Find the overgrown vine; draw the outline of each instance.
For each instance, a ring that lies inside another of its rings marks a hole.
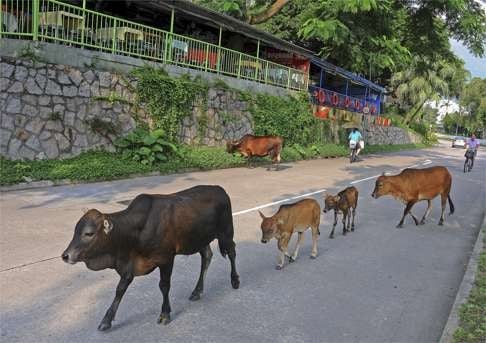
[[[171,77],[162,69],[157,69],[150,67],[143,67],[133,71],[133,75],[138,79],[136,90],[138,101],[146,104],[146,107],[154,122],[155,128],[164,130],[167,138],[171,141],[176,142],[180,124],[185,117],[190,115],[194,101],[202,101],[204,107],[206,106],[208,89],[210,87],[198,77],[192,79],[189,75],[184,75],[178,78]]]

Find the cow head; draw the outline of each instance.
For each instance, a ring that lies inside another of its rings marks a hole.
[[[388,182],[388,177],[384,174],[380,176],[379,176],[377,180],[376,181],[374,190],[372,194],[372,197],[376,199],[382,196],[387,195],[391,193],[391,186],[389,180]]]
[[[226,149],[228,153],[233,153],[236,149],[237,145],[238,147],[238,142],[236,141],[232,141],[230,140],[226,142]]]
[[[338,202],[339,204],[340,199],[339,195],[334,196],[332,195],[326,194],[325,196],[325,200],[324,202],[325,206],[323,210],[324,213],[337,208]]]
[[[273,216],[274,217],[265,217],[259,210],[259,213],[262,219],[261,227],[262,233],[262,237],[261,241],[262,243],[266,243],[270,240],[277,235],[278,229],[278,224],[283,224],[283,221],[281,219],[277,219]]]
[[[109,240],[109,236],[113,228],[113,224],[109,218],[97,210],[93,209],[86,212],[76,224],[73,237],[69,245],[62,255],[63,262],[74,264],[78,262],[86,262],[88,265],[88,260],[104,254]]]

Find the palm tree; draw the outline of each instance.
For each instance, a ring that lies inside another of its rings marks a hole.
[[[403,124],[409,124],[423,108],[424,104],[428,101],[438,100],[442,97],[447,97],[452,93],[456,93],[466,78],[467,74],[462,65],[458,64],[454,64],[442,60],[432,61],[425,57],[415,56],[408,68],[393,75],[391,80],[391,84],[395,89],[394,94],[398,101],[399,107],[407,111]]]

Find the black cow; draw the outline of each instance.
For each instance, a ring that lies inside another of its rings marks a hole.
[[[190,255],[199,252],[202,259],[200,276],[189,300],[198,300],[203,290],[204,277],[212,257],[210,242],[217,238],[220,251],[224,257],[228,254],[231,264],[231,284],[236,290],[239,286],[239,277],[236,271],[235,262],[236,255],[233,237],[234,232],[230,199],[224,189],[218,186],[197,186],[177,193],[165,195],[154,195],[142,194],[136,197],[126,209],[119,212],[106,214],[94,209],[87,211],[76,225],[73,239],[62,255],[62,259],[68,263],[85,262],[87,267],[92,270],[99,270],[107,268],[115,269],[121,278],[116,290],[116,297],[98,327],[101,331],[109,329],[122,297],[135,276],[146,275],[158,267],[160,271],[159,287],[163,295],[163,303],[158,323],[169,324],[171,311],[169,299],[170,280],[175,256],[179,254]]]

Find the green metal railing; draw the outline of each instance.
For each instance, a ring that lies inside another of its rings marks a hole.
[[[25,38],[74,46],[84,47],[115,54],[126,55],[213,72],[296,90],[307,90],[308,76],[305,72],[256,57],[195,39],[111,16],[55,0],[0,0],[0,37]]]

